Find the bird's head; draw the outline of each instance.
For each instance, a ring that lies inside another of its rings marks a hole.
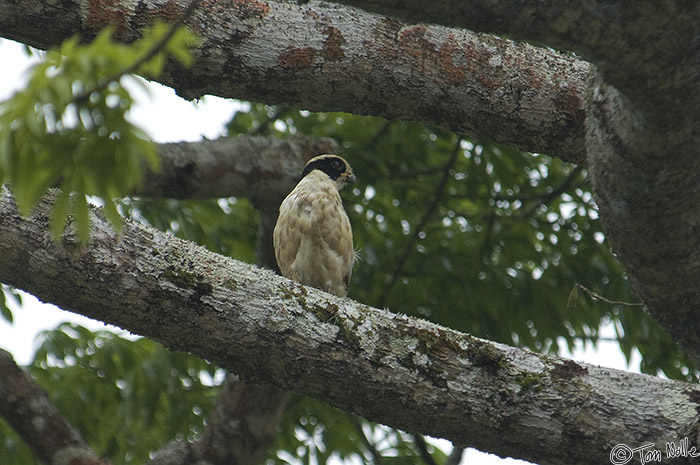
[[[326,174],[330,179],[334,181],[339,191],[347,184],[355,182],[356,178],[349,164],[346,160],[339,156],[331,154],[324,154],[313,158],[308,161],[301,175],[301,179],[313,171],[318,170]]]

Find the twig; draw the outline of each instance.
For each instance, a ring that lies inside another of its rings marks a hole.
[[[393,120],[387,120],[384,124],[366,143],[365,141],[364,147],[366,150],[373,149],[382,137],[387,133],[394,122]]]
[[[619,305],[631,307],[643,307],[644,303],[636,303],[621,301],[617,301],[608,299],[600,295],[580,284],[576,283],[571,293],[569,298],[569,302],[571,302],[574,296],[577,289],[579,289],[589,295],[592,299],[600,301],[610,305]]]
[[[376,446],[367,437],[362,429],[362,425],[360,420],[356,416],[351,414],[350,418],[358,432],[359,435],[363,443],[372,457],[370,458],[374,464],[381,465],[382,463],[382,458],[381,454],[377,451]]]
[[[116,73],[104,79],[93,88],[77,94],[72,101],[80,103],[88,99],[93,93],[103,91],[113,82],[117,81],[126,75],[134,73],[145,63],[149,61],[156,56],[172,37],[180,26],[192,13],[198,6],[201,0],[193,0],[187,7],[176,21],[170,25],[168,32],[150,47],[142,57],[136,60],[128,66]]]
[[[463,447],[459,447],[455,446],[453,450],[446,460],[444,465],[458,465],[462,462],[462,458],[465,450]]]
[[[486,226],[485,235],[485,239],[483,244],[481,248],[481,256],[488,254],[491,245],[492,235],[493,230],[496,220],[498,216],[495,209],[493,209],[490,214]]]
[[[419,435],[413,435],[414,443],[419,452],[422,459],[426,465],[437,465],[434,459],[428,450],[428,446],[423,435],[417,434]]]
[[[449,178],[449,173],[456,161],[460,152],[462,138],[459,138],[452,153],[448,162],[443,169],[443,175],[435,191],[433,198],[420,222],[416,227],[412,236],[406,246],[399,262],[392,276],[390,281],[384,290],[378,301],[378,307],[386,307],[386,301],[393,287],[402,273],[404,267],[411,252],[421,233],[427,224],[437,207],[446,188]]]
[[[566,191],[570,187],[574,180],[582,170],[581,166],[576,166],[569,174],[565,180],[556,188],[550,192],[539,196],[533,197],[527,200],[537,200],[537,202],[528,209],[524,211],[519,212],[517,216],[519,218],[527,218],[538,208],[542,205],[547,203],[554,199]]]

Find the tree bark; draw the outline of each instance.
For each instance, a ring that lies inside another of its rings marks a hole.
[[[594,64],[601,72],[608,84],[616,87],[641,110],[659,122],[664,121],[673,125],[678,121],[678,108],[688,109],[697,116],[700,93],[687,91],[700,79],[700,56],[698,52],[700,24],[700,3],[680,0],[659,2],[655,0],[641,0],[633,2],[621,0],[591,0],[576,2],[562,2],[558,0],[527,2],[516,0],[495,1],[477,0],[439,0],[431,2],[429,9],[421,0],[331,0],[335,3],[349,5],[415,23],[435,23],[453,27],[499,34],[557,49],[574,52]],[[679,112],[687,117],[687,112]]]
[[[700,138],[696,134],[681,141],[673,141],[649,129],[645,124],[644,115],[629,110],[629,101],[614,88],[600,81],[590,96],[590,116],[587,122],[590,170],[595,196],[606,231],[615,252],[628,270],[631,283],[656,321],[684,348],[692,359],[700,366],[700,290],[697,285],[700,280],[700,208],[697,200],[700,195]]]
[[[178,198],[183,199],[237,197],[244,197],[259,205],[273,205],[275,210],[281,201],[295,185],[306,161],[314,156],[326,153],[334,153],[337,147],[334,142],[328,139],[316,142],[300,136],[284,139],[255,136],[239,136],[198,142],[184,142],[159,144],[158,148],[161,164],[159,171],[146,170],[143,184],[134,194],[138,196]]]
[[[548,50],[464,30],[433,26],[415,26],[350,8],[312,1],[307,3],[243,1],[229,2],[212,0],[204,3],[188,18],[187,25],[205,40],[190,69],[173,68],[160,80],[188,99],[208,94],[293,106],[318,111],[339,111],[421,121],[475,137],[501,142],[529,151],[545,153],[581,164],[585,163],[583,98],[590,69],[588,63]],[[125,41],[137,38],[140,29],[155,18],[172,19],[184,10],[187,1],[109,2],[109,8],[100,8],[102,2],[89,2],[89,7],[74,1],[16,3],[11,0],[0,0],[0,35],[41,48],[54,46],[75,33],[89,39],[107,24],[113,25]]]
[[[503,456],[511,456],[542,463],[605,464],[613,447],[621,442],[633,448],[652,442],[662,451],[667,443],[688,437],[691,445],[697,444],[699,389],[692,385],[560,360],[472,337],[419,320],[376,309],[309,288],[266,271],[221,256],[148,227],[127,222],[117,238],[97,212],[91,214],[93,242],[84,247],[69,233],[59,245],[49,240],[48,223],[51,201],[42,202],[30,219],[21,218],[6,188],[0,198],[0,280],[75,312],[116,325],[158,341],[175,350],[186,350],[240,374],[247,382],[274,384],[278,389],[307,393],[338,407],[403,430],[451,439],[456,445],[471,446]],[[678,458],[673,463],[692,463],[692,458]]]

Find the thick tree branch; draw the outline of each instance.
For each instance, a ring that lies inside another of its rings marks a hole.
[[[606,463],[613,446],[621,442],[632,447],[652,442],[663,450],[666,442],[688,437],[692,446],[697,444],[699,389],[692,385],[564,361],[478,339],[416,319],[389,313],[305,287],[271,273],[215,254],[142,225],[127,222],[118,238],[100,216],[91,213],[93,242],[83,248],[73,235],[56,244],[48,238],[49,201],[41,204],[30,219],[21,218],[7,189],[0,198],[0,279],[57,305],[125,328],[161,342],[172,349],[189,351],[240,374],[247,382],[270,383],[280,389],[306,393],[357,414],[414,433],[425,433],[505,456],[514,456],[537,462],[595,464]],[[673,463],[691,463],[680,458]]]
[[[700,365],[700,290],[697,285],[700,280],[700,173],[700,135],[694,134],[677,141],[674,135],[656,133],[645,127],[645,117],[631,110],[628,100],[615,89],[600,81],[590,96],[587,141],[589,149],[589,167],[596,199],[606,231],[616,253],[628,270],[631,282],[651,314],[691,356]],[[695,125],[692,117],[680,130],[690,132]]]
[[[275,211],[281,201],[294,186],[306,161],[314,156],[325,153],[333,153],[337,147],[329,138],[316,143],[302,136],[283,139],[244,135],[235,137],[212,140],[159,144],[158,149],[161,160],[161,169],[156,172],[147,170],[142,187],[134,194],[145,196],[179,198],[217,198],[235,196],[245,197],[257,204],[274,206]]]
[[[26,373],[16,364],[9,353],[0,348],[0,413],[40,459],[47,464],[61,464],[78,463],[86,465],[100,465],[104,464],[52,404],[44,390]]]
[[[350,8],[313,1],[304,4],[254,1],[228,2],[214,0],[204,3],[187,22],[191,29],[205,39],[193,67],[186,69],[174,68],[161,80],[188,98],[209,94],[275,103],[322,111],[338,110],[401,119],[419,120],[472,136],[476,136],[580,163],[585,163],[583,97],[588,84],[589,64],[548,50],[485,35],[437,26],[410,26],[400,22]],[[187,2],[110,2],[109,15],[94,3],[82,10],[78,3],[67,0],[50,3],[19,4],[11,0],[0,0],[0,35],[45,49],[76,33],[88,38],[107,24],[113,24],[126,40],[134,40],[147,19],[176,17]]]
[[[609,84],[615,85],[651,117],[664,120],[662,124],[676,124],[679,116],[688,118],[688,110],[698,116],[700,94],[687,92],[687,88],[697,88],[700,81],[700,55],[698,51],[700,3],[677,0],[661,2],[654,0],[625,1],[621,0],[594,0],[571,2],[556,0],[525,2],[518,0],[493,1],[481,0],[440,0],[431,2],[429,8],[422,0],[332,0],[336,3],[354,6],[414,23],[435,23],[447,26],[499,34],[563,50],[573,51],[597,66]]]
[[[73,102],[81,102],[85,101],[94,93],[103,93],[111,83],[117,82],[123,77],[127,75],[134,74],[145,64],[154,59],[164,48],[173,37],[185,20],[199,5],[202,0],[191,0],[190,2],[177,19],[169,25],[168,31],[154,43],[136,60],[123,69],[99,81],[95,87],[80,92],[74,97]]]
[[[237,379],[229,379],[222,394],[222,400],[208,420],[208,431],[196,446],[198,456],[207,458],[215,463],[224,465],[237,464],[255,464],[264,463],[265,454],[277,435],[277,427],[287,402],[289,394],[268,386],[250,386]],[[226,453],[215,457],[216,451],[226,450]]]

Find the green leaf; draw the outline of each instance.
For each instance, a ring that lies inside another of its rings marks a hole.
[[[116,205],[113,199],[107,195],[103,197],[104,202],[103,209],[106,217],[110,223],[117,233],[119,233],[123,224],[123,219],[117,210]]]
[[[4,287],[3,285],[2,292],[2,296],[0,299],[0,315],[9,323],[13,323],[13,316],[12,312],[7,305],[7,298]]]
[[[85,194],[79,191],[72,197],[72,207],[77,235],[83,243],[87,243],[90,236],[89,206]]]
[[[71,191],[67,189],[59,191],[54,203],[50,223],[50,230],[53,238],[58,240],[63,232],[67,221],[70,203]]]

